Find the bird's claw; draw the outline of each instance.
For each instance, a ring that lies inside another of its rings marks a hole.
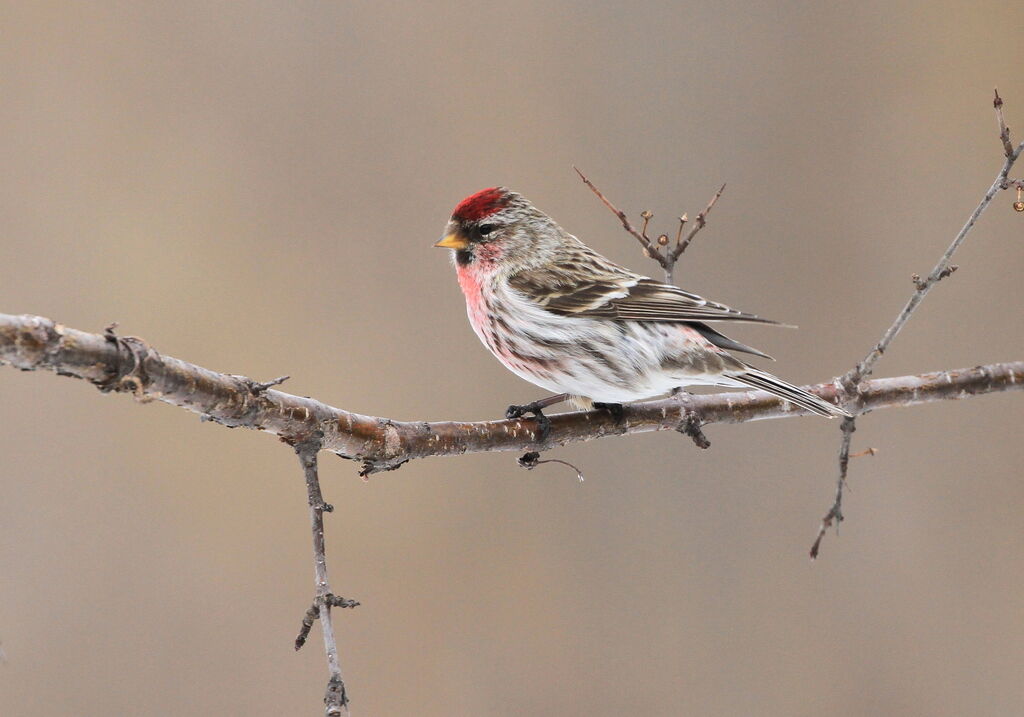
[[[532,414],[537,424],[537,442],[546,442],[550,435],[551,429],[551,421],[543,412],[542,405],[538,400],[529,404],[521,405],[510,405],[505,412],[505,417],[509,420],[519,418],[528,413]]]
[[[620,423],[623,420],[625,412],[622,403],[615,403],[593,402],[593,408],[607,411],[612,417],[616,423]]]

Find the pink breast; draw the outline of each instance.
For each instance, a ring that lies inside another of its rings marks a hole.
[[[461,265],[456,267],[458,281],[466,299],[469,318],[475,330],[479,333],[486,327],[488,310],[487,303],[483,295],[482,286],[482,278],[477,267],[471,264],[469,265]]]

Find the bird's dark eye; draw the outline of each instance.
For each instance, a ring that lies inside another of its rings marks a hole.
[[[493,224],[484,224],[477,229],[481,236],[487,236],[498,228]]]

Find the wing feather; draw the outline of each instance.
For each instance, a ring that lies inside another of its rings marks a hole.
[[[559,315],[655,322],[730,321],[776,324],[780,323],[709,300],[695,294],[632,272],[609,261],[581,244],[580,251],[565,254],[558,262],[519,272],[509,278],[509,285],[552,313]]]

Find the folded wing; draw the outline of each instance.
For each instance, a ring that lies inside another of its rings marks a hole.
[[[514,274],[509,280],[511,286],[552,313],[565,316],[660,322],[730,321],[780,324],[775,321],[729,307],[676,287],[631,272],[588,250],[560,262]]]

